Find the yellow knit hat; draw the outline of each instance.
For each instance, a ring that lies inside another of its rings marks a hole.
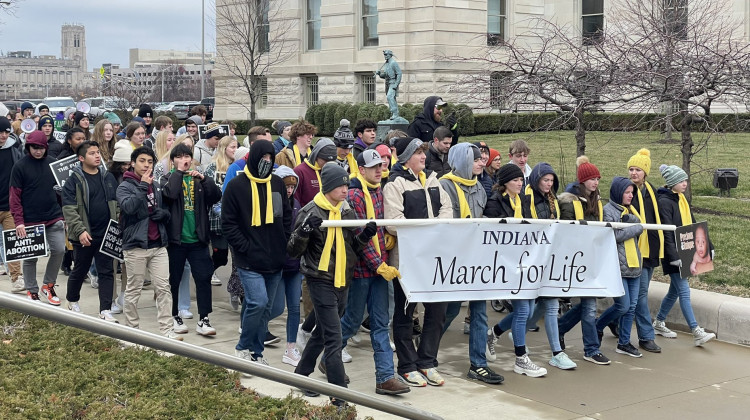
[[[651,164],[650,152],[647,148],[642,148],[634,155],[628,160],[627,168],[636,167],[642,169],[648,177],[650,172]]]

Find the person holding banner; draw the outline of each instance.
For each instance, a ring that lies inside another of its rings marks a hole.
[[[698,324],[693,311],[690,299],[690,290],[687,278],[681,278],[680,269],[682,262],[678,255],[677,246],[674,235],[666,234],[664,238],[664,257],[662,261],[662,267],[664,274],[670,275],[670,284],[668,292],[664,297],[653,325],[656,333],[667,338],[676,338],[676,334],[664,325],[666,318],[675,303],[679,299],[681,311],[693,335],[695,347],[717,338],[715,334],[706,332]],[[686,172],[677,166],[673,165],[660,165],[660,171],[665,181],[665,187],[659,188],[657,192],[660,215],[663,223],[669,225],[684,226],[696,223],[693,215],[684,193],[687,188],[689,178]],[[709,241],[709,248],[713,260],[714,247]]]
[[[403,219],[452,218],[453,212],[450,198],[441,185],[433,171],[425,170],[426,151],[429,145],[416,138],[405,137],[394,139],[399,163],[392,168],[390,175],[390,182],[384,187],[385,219]],[[398,360],[397,372],[409,386],[423,387],[429,384],[435,386],[443,385],[445,381],[436,369],[436,359],[445,320],[447,302],[424,303],[425,310],[421,337],[418,348],[414,348],[413,335],[414,322],[412,316],[417,303],[406,304],[406,296],[399,280],[394,282],[395,311],[392,325]],[[389,255],[389,265],[398,269],[398,241]],[[390,234],[397,236],[397,228],[390,225],[387,229]]]
[[[490,361],[496,359],[495,345],[498,338],[506,331],[512,331],[512,338],[515,356],[514,372],[532,377],[540,377],[547,374],[547,370],[531,361],[529,357],[525,342],[527,322],[533,303],[533,299],[512,299],[513,311],[495,325],[487,330],[487,357]],[[508,217],[519,218],[531,218],[530,203],[528,197],[522,194],[522,188],[525,182],[524,173],[515,163],[508,163],[500,168],[496,175],[497,182],[492,196],[487,203],[484,214],[488,218],[503,218]]]
[[[440,179],[440,184],[449,196],[451,200],[454,218],[482,218],[487,200],[486,190],[476,177],[484,172],[485,162],[478,146],[468,143],[461,143],[450,148],[448,154],[448,162],[452,170]],[[490,384],[501,384],[504,380],[503,376],[496,373],[488,366],[486,356],[487,336],[486,331],[487,323],[486,300],[469,301],[470,316],[469,349],[470,368],[466,377]],[[461,302],[448,302],[444,332],[460,311]]]
[[[598,188],[601,177],[599,170],[586,156],[581,156],[576,159],[577,167],[577,182],[570,190],[563,193],[558,197],[561,215],[561,220],[598,221],[603,221],[603,208],[600,192]],[[596,297],[580,297],[580,302],[569,310],[558,319],[558,325],[561,349],[565,349],[564,335],[580,322],[584,347],[584,360],[601,365],[610,364],[610,360],[600,351],[600,342],[597,335],[596,324]]]
[[[6,117],[0,115],[0,224],[3,230],[10,230],[15,229],[15,223],[12,215],[10,211],[10,183],[12,171],[15,164],[23,158],[23,151],[19,146],[20,142],[15,138],[10,135],[12,130],[10,122]],[[21,273],[21,263],[17,261],[8,263],[8,267],[12,284],[12,292],[17,293],[23,293],[25,289],[24,279]]]
[[[63,213],[67,224],[68,238],[74,249],[74,268],[68,280],[66,296],[69,311],[81,312],[79,304],[81,288],[93,259],[97,271],[99,287],[99,318],[109,322],[118,322],[111,313],[114,282],[112,257],[100,251],[110,220],[118,220],[118,208],[116,196],[117,182],[112,174],[100,171],[101,158],[98,144],[93,141],[87,141],[78,146],[77,153],[80,165],[73,168],[73,173],[64,186],[62,195]]]
[[[26,237],[26,226],[44,225],[49,249],[49,253],[41,291],[51,305],[60,306],[60,300],[55,291],[57,273],[60,268],[65,248],[65,234],[62,211],[54,188],[57,184],[49,165],[56,160],[47,155],[48,142],[46,136],[40,131],[33,131],[26,136],[25,150],[27,154],[13,166],[10,179],[10,210],[14,220],[17,236],[22,239]],[[39,288],[36,276],[37,258],[23,260],[23,274],[28,300],[39,301]]]
[[[40,118],[38,124],[38,130],[44,133],[47,138],[48,146],[48,156],[56,159],[61,152],[64,145],[54,137],[54,120],[50,115],[45,115]]]

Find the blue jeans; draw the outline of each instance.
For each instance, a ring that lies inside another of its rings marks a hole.
[[[643,267],[641,275],[639,279],[639,288],[638,299],[635,312],[635,320],[638,338],[642,341],[654,340],[655,335],[648,303],[648,293],[650,281],[652,277],[654,269],[653,267]]]
[[[683,315],[691,330],[697,327],[698,325],[693,312],[690,299],[690,290],[688,280],[680,277],[679,273],[670,273],[670,284],[669,289],[662,302],[657,316],[657,320],[664,321],[678,298]]]
[[[581,323],[582,336],[585,356],[592,356],[600,352],[600,345],[597,334],[596,325],[596,298],[590,297],[580,297],[580,303],[572,307],[571,309],[558,319],[558,328],[560,337],[568,332],[579,322]]]
[[[287,343],[295,343],[300,321],[300,307],[301,285],[303,275],[298,271],[282,271],[281,283],[279,282],[270,314],[270,319],[274,319],[279,316],[284,312],[286,302],[287,312],[286,331]]]
[[[366,305],[369,313],[370,323],[370,333],[376,372],[376,383],[382,383],[394,377],[394,371],[393,352],[389,344],[388,313],[388,282],[380,276],[375,277],[355,278],[349,287],[347,304],[344,314],[341,319],[342,339],[342,347],[346,346],[347,340],[355,335],[359,329]]]
[[[525,338],[527,322],[530,310],[530,305],[532,305],[533,299],[526,300],[512,300],[513,311],[496,324],[503,331],[512,330],[513,336],[514,346],[517,347],[525,346]]]
[[[249,350],[257,357],[261,357],[264,349],[264,341],[267,331],[273,299],[269,299],[269,295],[275,297],[276,290],[281,280],[282,275],[281,271],[270,274],[263,274],[244,269],[238,267],[237,271],[244,290],[244,306],[242,314],[242,331],[235,350]]]
[[[600,332],[611,322],[619,318],[619,337],[618,344],[623,345],[630,343],[630,336],[635,313],[635,309],[637,302],[640,283],[639,277],[623,277],[622,280],[625,293],[623,296],[614,298],[614,304],[602,313],[596,324],[597,331]]]
[[[486,359],[487,331],[487,324],[486,301],[469,301],[470,321],[469,344],[469,354],[470,362],[473,366],[484,367],[488,366]],[[446,321],[443,329],[443,333],[447,330],[450,324],[460,311],[461,301],[448,303],[446,314]]]

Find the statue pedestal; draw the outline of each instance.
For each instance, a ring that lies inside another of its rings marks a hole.
[[[397,119],[399,120],[390,120],[379,121],[377,125],[376,138],[377,142],[385,143],[385,139],[387,134],[392,130],[400,130],[406,132],[409,124],[408,121],[402,118]]]

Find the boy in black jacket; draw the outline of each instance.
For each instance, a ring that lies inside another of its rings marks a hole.
[[[170,221],[167,226],[170,284],[172,296],[177,296],[186,260],[190,263],[191,270],[196,286],[196,297],[198,306],[199,318],[196,328],[198,334],[206,336],[216,334],[215,328],[211,326],[208,316],[212,311],[212,294],[210,281],[213,274],[213,266],[208,247],[210,240],[208,213],[212,206],[220,200],[221,192],[212,179],[195,170],[189,171],[193,155],[192,151],[187,145],[177,145],[170,154],[174,170],[164,175],[161,180],[163,200],[171,215]],[[175,333],[186,333],[187,329],[178,314],[178,302],[173,298],[172,305],[172,315],[175,321]]]

